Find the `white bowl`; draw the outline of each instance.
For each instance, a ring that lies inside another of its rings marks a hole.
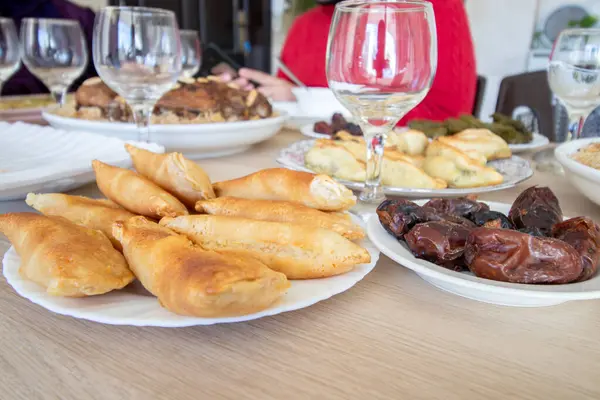
[[[280,112],[278,116],[264,119],[248,121],[195,124],[166,124],[150,126],[150,141],[164,146],[168,152],[180,152],[192,159],[226,156],[247,150],[250,146],[273,137],[280,129],[288,118],[287,114]],[[103,121],[93,121],[59,116],[47,110],[42,113],[42,117],[52,126],[59,129],[85,131],[118,138],[122,140],[138,140],[137,128],[135,124]]]
[[[310,117],[323,120],[330,120],[332,115],[338,112],[347,117],[352,117],[351,113],[339,102],[332,91],[328,88],[311,87],[307,88],[299,88],[293,88],[293,93],[297,99],[298,107],[297,116]]]
[[[587,198],[598,205],[600,205],[600,170],[587,166],[572,159],[571,156],[581,148],[586,146],[591,143],[595,143],[600,142],[600,138],[591,138],[587,139],[580,139],[564,143],[555,149],[555,156],[564,169],[566,178]]]

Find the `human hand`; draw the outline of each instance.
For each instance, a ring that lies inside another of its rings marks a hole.
[[[243,68],[238,71],[239,76],[234,79],[227,73],[221,75],[221,79],[225,81],[231,81],[242,89],[250,90],[254,88],[254,86],[251,81],[259,85],[257,89],[258,91],[267,97],[275,101],[295,101],[296,99],[292,92],[294,85],[287,81],[257,70],[247,68]]]

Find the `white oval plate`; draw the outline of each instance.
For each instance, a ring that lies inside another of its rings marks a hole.
[[[531,142],[524,144],[509,144],[509,147],[513,153],[520,153],[534,150],[545,146],[550,143],[549,139],[545,136],[538,133],[533,133],[533,139]]]
[[[367,239],[358,242],[361,246],[368,250],[371,256],[371,263],[358,265],[351,271],[345,274],[329,278],[297,281],[291,281],[291,288],[278,302],[267,309],[257,313],[238,317],[216,318],[201,318],[181,316],[170,312],[161,307],[157,299],[141,288],[138,282],[124,289],[103,295],[84,298],[67,298],[48,295],[43,287],[22,278],[18,272],[20,260],[13,246],[6,253],[3,260],[3,274],[8,282],[19,295],[55,313],[112,325],[178,327],[247,321],[307,307],[350,289],[361,280],[375,267],[380,254],[376,247]],[[353,220],[364,228],[365,224],[356,216],[352,216]]]
[[[414,271],[422,278],[433,285],[441,289],[460,296],[483,302],[507,306],[535,307],[555,305],[574,300],[584,300],[600,298],[600,273],[587,281],[583,282],[559,285],[532,285],[508,283],[479,278],[468,272],[456,272],[436,265],[427,261],[419,259],[412,255],[406,244],[398,241],[383,228],[377,216],[368,219],[368,235],[375,246],[384,254],[399,264]],[[492,210],[507,214],[511,206],[508,204],[492,202],[486,202]],[[421,205],[425,202],[416,202]]]
[[[498,185],[463,189],[423,189],[388,187],[384,187],[384,192],[389,195],[413,198],[448,197],[458,197],[473,194],[485,193],[502,190],[513,187],[518,184],[528,179],[534,174],[528,161],[517,156],[513,156],[508,159],[491,161],[487,164],[493,167],[504,176],[504,182]],[[276,161],[281,165],[291,169],[303,171],[312,172],[304,166],[304,156],[309,149],[314,145],[315,140],[306,140],[294,143],[281,151]],[[335,179],[352,190],[362,190],[364,183]]]
[[[70,132],[49,127],[19,122],[12,124],[0,121],[0,183],[0,201],[24,199],[28,192],[64,192],[94,181],[95,178],[91,164],[92,159],[98,159],[104,162],[126,168],[131,167],[131,160],[124,147],[125,141],[84,132]],[[164,153],[164,148],[158,145],[132,142],[137,146],[156,152]]]
[[[233,154],[247,150],[252,145],[264,141],[276,135],[288,117],[284,112],[278,115],[267,119],[247,121],[198,124],[166,124],[150,126],[150,140],[163,146],[170,152],[181,152],[189,158],[195,159],[224,156]],[[138,136],[136,124],[104,121],[92,121],[55,115],[49,110],[45,110],[41,116],[53,127],[69,130],[77,130],[90,132],[123,140],[137,140]]]

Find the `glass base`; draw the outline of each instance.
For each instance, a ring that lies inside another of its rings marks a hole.
[[[378,204],[385,200],[385,195],[381,187],[371,187],[367,186],[360,194],[358,198],[360,202],[370,204]]]
[[[536,164],[536,170],[542,172],[547,172],[551,173],[555,175],[564,175],[564,170],[562,166],[555,157],[554,153],[554,149],[547,149],[538,152],[533,156],[533,160]]]

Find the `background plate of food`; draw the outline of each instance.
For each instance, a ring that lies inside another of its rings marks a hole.
[[[410,128],[424,132],[431,139],[441,136],[450,136],[468,129],[488,129],[504,139],[513,153],[519,153],[534,150],[549,144],[549,139],[541,134],[529,132],[520,121],[513,120],[501,114],[493,114],[494,123],[483,122],[470,115],[464,115],[459,118],[438,122],[426,120],[416,120],[410,123],[408,127],[397,127],[395,131],[402,131]],[[344,131],[349,132],[356,136],[362,136],[362,130],[358,125],[347,121],[342,114],[336,113],[328,120],[322,120],[304,125],[300,129],[305,136],[313,138],[332,138],[337,132]]]
[[[49,94],[42,94],[40,95],[6,96],[3,96],[0,102],[0,120],[8,122],[14,122],[21,121],[25,122],[32,121],[38,121],[42,119],[42,113],[43,109],[56,103]]]
[[[382,183],[386,194],[409,197],[453,197],[501,190],[512,187],[532,176],[533,172],[528,162],[512,153],[506,142],[486,129],[467,130],[455,135],[440,137],[430,141],[422,132],[410,129],[403,131],[395,131],[389,134],[384,155],[384,161],[382,169]],[[282,150],[276,162],[291,169],[315,172],[331,176],[351,189],[358,190],[363,189],[366,172],[365,145],[364,138],[342,131],[337,133],[333,139],[322,139],[299,141]]]
[[[64,192],[94,181],[94,176],[90,161],[98,159],[124,167],[130,166],[131,162],[124,148],[125,141],[114,138],[107,139],[106,137],[86,132],[71,132],[50,127],[19,122],[15,123],[0,122],[0,190],[0,201],[23,199],[28,192]],[[137,144],[155,152],[164,152],[164,147],[154,144]]]
[[[378,216],[368,220],[368,234],[373,243],[386,255],[401,265],[414,271],[425,280],[443,290],[471,299],[500,305],[533,307],[554,305],[574,300],[600,299],[600,276],[596,273],[600,254],[600,228],[588,218],[580,217],[564,221],[557,199],[548,188],[533,187],[523,192],[512,205],[492,202],[478,202],[468,199],[435,199],[427,204],[423,201],[414,203],[405,200],[387,201],[378,206]]]
[[[538,133],[533,133],[521,122],[499,113],[491,114],[492,122],[488,123],[482,121],[471,115],[462,115],[458,118],[450,118],[444,121],[414,120],[409,123],[410,128],[424,132],[429,138],[433,139],[442,136],[450,136],[469,129],[486,129],[499,136],[506,142],[513,153],[517,153],[534,150],[549,144],[548,138]]]
[[[585,196],[591,201],[600,205],[600,138],[591,138],[587,139],[580,139],[564,143],[559,146],[555,149],[556,158],[563,167],[568,180]]]
[[[161,98],[155,108],[150,129],[150,140],[164,146],[167,150],[180,152],[191,158],[215,157],[233,154],[247,149],[252,145],[273,137],[285,123],[287,116],[284,112],[274,112],[271,105],[266,98],[256,91],[243,91],[229,84],[223,83],[214,78],[199,78],[195,80],[185,78]],[[92,78],[84,83],[76,92],[74,102],[63,107],[45,110],[42,115],[49,124],[60,129],[86,131],[127,140],[137,140],[137,130],[128,107],[120,97],[97,78]]]

